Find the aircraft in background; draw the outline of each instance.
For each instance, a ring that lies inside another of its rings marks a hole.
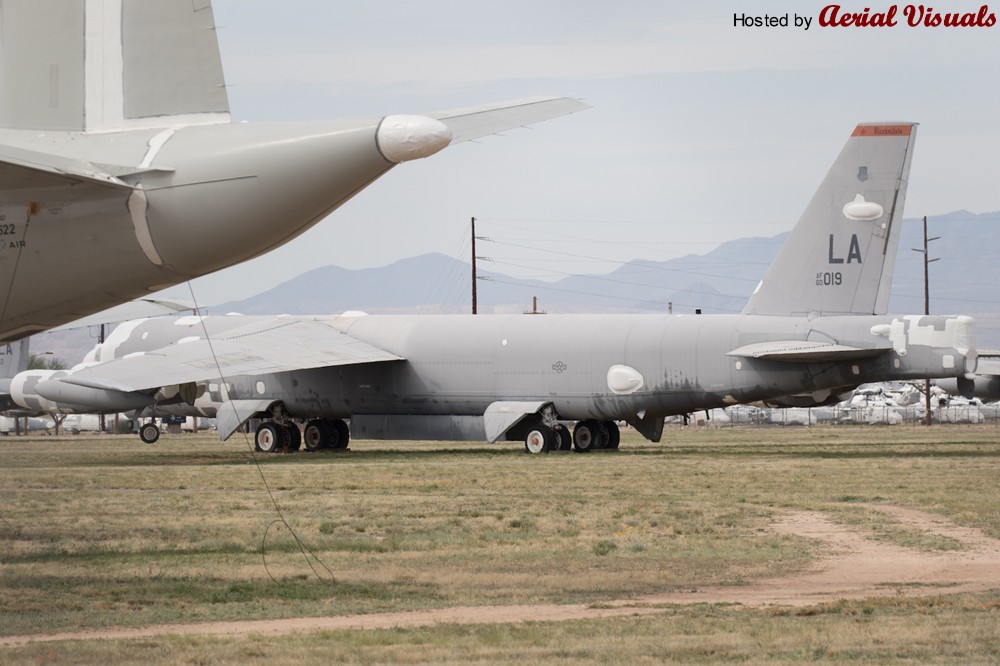
[[[27,340],[8,343],[0,343],[0,414],[21,409],[19,405],[14,402],[10,394],[11,380],[18,374],[27,370],[29,362],[29,344]]]
[[[569,98],[541,98],[431,113],[316,122],[232,124],[210,0],[3,0],[0,25],[0,285],[0,342],[9,342],[260,255],[298,236],[399,163],[430,156],[446,146],[588,108],[584,103]]]
[[[959,395],[967,399],[978,398],[984,403],[993,402],[1000,400],[1000,360],[993,358],[984,358],[979,361],[975,374],[969,377],[939,379],[935,382],[938,387],[952,395]],[[998,356],[994,351],[991,356]]]
[[[12,386],[15,401],[27,407],[85,411],[165,410],[217,416],[220,439],[225,439],[250,419],[259,419],[254,439],[259,450],[298,449],[300,437],[308,449],[343,446],[359,423],[412,432],[457,430],[460,419],[472,419],[489,441],[522,439],[531,453],[571,446],[580,451],[618,446],[617,421],[626,421],[650,440],[659,441],[665,416],[795,395],[816,405],[864,383],[932,377],[964,378],[976,370],[975,322],[968,316],[885,315],[917,125],[911,123],[859,124],[740,315],[359,315],[304,317],[223,316],[141,320],[120,325],[79,368],[69,372],[36,371],[17,375]],[[139,432],[144,441],[155,441],[159,431],[149,423]],[[303,432],[294,421],[307,421]]]

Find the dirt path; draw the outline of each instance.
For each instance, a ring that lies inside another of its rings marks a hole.
[[[713,587],[690,591],[659,594],[588,605],[535,605],[468,607],[345,616],[171,625],[0,638],[0,647],[63,640],[106,640],[148,638],[167,635],[210,635],[214,636],[271,635],[339,629],[372,629],[450,624],[488,624],[527,621],[560,621],[654,614],[662,604],[733,603],[751,607],[770,605],[806,606],[831,601],[882,596],[918,596],[929,594],[980,592],[1000,588],[1000,542],[973,528],[960,527],[939,516],[905,508],[879,505],[875,507],[906,527],[954,539],[963,545],[963,550],[936,552],[917,550],[873,540],[850,527],[834,523],[820,512],[787,512],[772,525],[776,532],[814,539],[827,544],[830,552],[808,571],[737,587]]]

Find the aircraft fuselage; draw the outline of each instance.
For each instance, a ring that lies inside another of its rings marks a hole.
[[[648,315],[374,316],[321,318],[355,338],[406,359],[401,360],[225,378],[226,396],[221,390],[223,382],[211,382],[196,406],[203,408],[229,400],[272,400],[282,402],[289,416],[304,418],[344,418],[368,414],[405,415],[481,415],[494,402],[551,402],[560,418],[610,420],[677,414],[806,392],[822,397],[834,391],[870,382],[964,375],[975,368],[974,323],[969,317],[838,316],[810,318],[736,315]],[[111,336],[101,360],[159,348],[183,338],[203,335],[202,325],[195,317],[182,320],[148,320]],[[770,360],[729,353],[752,344],[776,340],[831,342],[858,350],[858,357],[841,360]],[[250,323],[253,317],[204,317],[210,336]]]
[[[0,297],[0,339],[12,340],[257,256],[293,238],[330,213],[394,165],[381,154],[376,138],[381,118],[319,123],[271,124],[224,124],[98,134],[0,130],[0,150],[26,151],[27,160],[42,154],[58,167],[62,161],[80,168],[94,167],[112,178],[107,181],[53,172],[52,177],[7,166],[17,185],[0,190],[0,283],[11,285]]]

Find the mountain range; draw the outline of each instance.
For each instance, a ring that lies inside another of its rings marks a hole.
[[[709,253],[662,261],[635,260],[605,275],[574,275],[552,282],[519,279],[479,268],[478,295],[479,312],[515,312],[529,309],[535,295],[549,312],[694,312],[697,307],[704,313],[739,313],[788,233],[766,238],[744,238],[724,243]],[[436,253],[404,259],[384,267],[355,270],[329,266],[312,270],[251,298],[212,307],[211,312],[238,312],[246,314],[314,314],[360,310],[373,313],[410,312],[470,312],[471,264]],[[1000,313],[1000,282],[994,279],[1000,242],[1000,212],[979,214],[960,211],[928,219],[929,235],[940,237],[930,243],[930,256],[938,260],[930,264],[932,313]],[[903,224],[890,301],[889,312],[918,313],[923,312],[923,254],[911,250],[923,248],[921,220],[907,219]]]

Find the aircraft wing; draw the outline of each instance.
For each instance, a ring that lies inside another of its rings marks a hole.
[[[859,348],[823,342],[793,340],[791,341],[771,341],[746,345],[728,352],[729,356],[799,363],[804,362],[835,362],[876,357],[891,348]]]
[[[448,126],[452,131],[451,145],[554,118],[590,108],[590,105],[576,99],[565,97],[539,97],[486,105],[468,107],[428,113],[423,115],[439,120]]]
[[[203,381],[218,380],[239,375],[272,373],[324,367],[404,360],[399,356],[370,345],[318,320],[281,318],[277,317],[232,330],[207,340],[200,336],[149,352],[132,355],[77,371],[65,377],[60,381],[90,388],[130,392]]]

